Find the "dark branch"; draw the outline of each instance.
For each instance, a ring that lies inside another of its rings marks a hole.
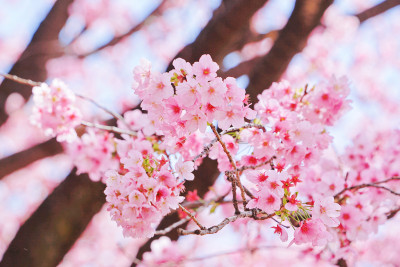
[[[356,15],[355,16],[359,19],[360,23],[362,23],[367,20],[380,14],[385,12],[390,9],[398,5],[400,5],[400,0],[386,0]]]
[[[180,51],[176,57],[179,57],[191,62],[197,61],[203,54],[209,54],[212,56],[213,60],[220,64],[225,55],[231,51],[235,44],[240,43],[244,33],[249,29],[249,22],[254,13],[262,7],[268,0],[232,0],[230,1],[222,2],[220,7],[214,11],[214,15],[198,36],[194,42],[188,45]],[[170,64],[169,69],[173,68]]]
[[[56,266],[61,260],[84,230],[92,218],[100,209],[105,201],[104,193],[105,185],[100,182],[95,183],[90,180],[87,175],[77,175],[74,170],[46,199],[28,220],[22,225],[17,234],[5,253],[0,266],[34,266],[49,267]]]
[[[13,172],[23,168],[36,161],[41,159],[59,154],[64,150],[59,142],[54,138],[42,143],[38,144],[30,148],[1,159],[0,160],[0,179],[9,174]]]
[[[143,20],[138,24],[131,28],[130,30],[123,34],[115,37],[105,44],[89,52],[79,55],[80,58],[83,58],[95,53],[96,53],[108,47],[116,45],[127,37],[131,36],[134,33],[142,29],[145,25],[149,23],[150,20],[154,18],[154,16],[160,15],[165,7],[168,1],[164,0],[159,4],[157,8],[156,8]]]
[[[342,258],[340,258],[336,263],[337,266],[342,267],[347,267],[348,266],[346,260]]]
[[[392,190],[386,187],[378,185],[381,184],[386,183],[392,181],[399,181],[400,179],[400,177],[391,177],[391,178],[373,183],[369,183],[361,184],[345,188],[339,192],[340,193],[335,194],[334,198],[337,198],[344,193],[348,191],[356,191],[365,188],[370,188],[370,187],[382,189],[387,191],[395,195],[396,195],[400,196],[400,193],[395,192]]]
[[[395,209],[391,211],[386,214],[387,218],[387,219],[391,219],[397,215],[397,214],[400,210],[400,208],[396,208],[398,209]]]
[[[314,28],[316,28],[319,24],[322,16],[327,8],[332,4],[333,0],[297,0],[293,12],[284,28],[279,32],[279,36],[268,54],[265,56],[257,63],[249,74],[250,81],[247,90],[253,102],[256,100],[256,96],[271,85],[274,82],[278,81],[286,70],[290,62],[295,55],[303,50],[306,45],[308,37]]]

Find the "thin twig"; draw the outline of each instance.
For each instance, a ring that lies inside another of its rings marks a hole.
[[[264,126],[259,124],[249,123],[247,124],[246,124],[241,127],[233,127],[223,131],[220,134],[221,136],[226,134],[229,133],[240,131],[240,130],[248,128],[257,128],[262,130],[265,132],[266,130]],[[211,148],[218,140],[217,138],[214,138],[210,143],[205,146],[204,147],[202,152],[195,157],[194,157],[193,161],[195,161],[200,158],[208,154]]]
[[[178,204],[181,209],[197,224],[199,228],[203,230],[206,229],[203,225],[202,226],[198,220],[197,220],[193,214],[184,207],[182,205]]]
[[[273,217],[270,218],[275,221],[277,223],[283,227],[288,228],[290,228],[290,226],[285,226],[287,225],[282,224],[282,222],[280,222],[276,219]]]
[[[252,199],[254,199],[255,198],[253,194],[251,193],[249,189],[247,189],[244,185],[243,187],[244,189],[246,194]]]
[[[94,101],[94,100],[88,97],[75,93],[74,93],[76,97],[83,99],[92,103],[109,114],[115,118],[115,119],[120,120],[130,129],[130,128],[129,124],[127,124],[124,118],[119,114],[110,110]],[[8,74],[0,73],[0,76],[3,76],[4,78],[12,80],[18,83],[23,84],[34,87],[39,86],[43,83],[39,82],[33,81],[29,79],[25,79],[17,76]]]
[[[88,28],[88,27],[86,24],[70,41],[65,47],[64,49],[67,50],[85,33]]]
[[[251,211],[244,211],[230,217],[225,218],[222,222],[206,229],[200,230],[199,229],[195,230],[185,230],[181,228],[178,229],[178,234],[183,235],[203,235],[214,234],[218,232],[230,223],[235,221],[240,218],[253,217],[254,217],[254,213],[251,209]],[[262,217],[258,218],[263,220],[268,219],[275,215],[276,214],[272,214]]]
[[[228,192],[218,197],[206,202],[202,201],[190,202],[182,203],[181,205],[186,208],[198,208],[194,214],[194,215],[200,213],[210,205],[214,203],[223,204],[228,203],[232,203],[232,201],[224,201],[223,199],[228,195],[230,191],[228,191]],[[162,230],[156,231],[155,235],[163,235],[171,231],[175,228],[183,224],[191,219],[190,217],[186,217]]]
[[[276,157],[274,156],[271,157],[271,158],[265,161],[253,166],[243,166],[237,170],[240,172],[243,172],[244,170],[251,169],[255,170],[256,169],[262,166],[269,164],[271,164]]]
[[[212,200],[210,201],[205,202],[203,201],[185,202],[180,205],[184,206],[186,208],[192,209],[202,207],[206,207],[213,204],[232,204],[233,202],[233,200],[219,200],[221,201],[216,200]],[[238,203],[242,203],[242,201],[238,201]],[[231,191],[232,190],[228,191],[231,192]]]
[[[231,164],[233,168],[236,172],[235,173],[236,178],[236,182],[240,189],[243,202],[244,208],[246,208],[247,202],[245,195],[245,192],[242,184],[241,183],[239,175],[236,164],[232,156],[228,150],[225,144],[221,138],[214,125],[212,124],[210,124],[210,126],[214,134],[218,140],[218,141],[221,145]]]
[[[398,177],[393,177],[391,178],[373,183],[364,184],[356,185],[351,187],[345,188],[334,196],[336,198],[342,194],[347,191],[354,190],[358,190],[363,188],[370,187],[379,188],[388,191],[393,194],[399,196],[400,196],[400,193],[395,192],[392,190],[388,188],[383,186],[379,186],[378,184],[386,183],[387,182],[396,180],[400,180],[400,178]]]
[[[238,207],[238,203],[236,195],[236,181],[234,177],[231,177],[234,175],[229,175],[228,178],[231,182],[232,192],[233,205],[235,210],[235,214],[239,214],[240,212]]]
[[[130,125],[125,121],[124,117],[117,113],[101,105],[92,99],[86,96],[85,96],[78,94],[75,93],[76,97],[78,97],[92,103],[93,104],[104,111],[109,114],[117,120],[119,120],[123,122],[126,127],[130,130],[131,130]]]
[[[4,73],[0,73],[0,76],[2,76],[7,79],[14,81],[18,83],[23,84],[34,87],[37,86],[39,86],[43,83],[39,82],[33,81],[29,79],[27,79],[21,78],[15,75],[6,74]]]
[[[379,181],[372,184],[379,184],[388,182],[398,180],[400,180],[400,177],[392,177],[390,178],[389,178],[385,180]]]
[[[104,130],[111,132],[122,134],[127,134],[133,136],[137,136],[137,133],[132,131],[123,129],[113,126],[108,126],[96,123],[89,122],[85,121],[81,121],[81,124],[87,127],[91,127],[99,129]]]
[[[167,227],[162,230],[155,231],[155,235],[164,235],[168,233],[174,229],[189,221],[191,219],[188,215],[188,217],[182,219]]]
[[[400,208],[395,209],[388,212],[385,214],[387,217],[387,219],[390,219],[394,217],[400,210]]]

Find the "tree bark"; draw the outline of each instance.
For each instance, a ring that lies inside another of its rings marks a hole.
[[[239,43],[245,32],[249,27],[249,22],[255,12],[268,2],[268,0],[233,0],[229,1],[223,1],[218,9],[214,11],[214,15],[197,37],[195,41],[185,47],[177,54],[175,58],[182,58],[191,63],[198,60],[203,54],[209,54],[212,56],[213,60],[220,64],[225,55],[231,51],[235,43]],[[172,65],[168,67],[171,69]]]

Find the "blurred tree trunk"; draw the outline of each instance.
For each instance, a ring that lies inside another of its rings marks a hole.
[[[84,230],[92,218],[100,209],[104,203],[104,193],[105,185],[100,182],[95,183],[91,181],[87,175],[76,175],[75,169],[46,199],[27,221],[22,225],[17,234],[5,253],[1,262],[0,266],[14,267],[15,266],[27,267],[31,266],[44,267],[52,267],[58,264]]]

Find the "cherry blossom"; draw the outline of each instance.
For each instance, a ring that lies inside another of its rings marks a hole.
[[[286,242],[288,239],[288,235],[286,230],[278,225],[274,227],[271,227],[275,229],[274,233],[275,233],[279,235],[282,242]]]
[[[341,206],[338,204],[334,202],[334,198],[332,197],[326,197],[324,198],[315,200],[313,209],[312,214],[313,219],[321,219],[322,222],[326,225],[330,227],[335,227],[339,225],[339,220],[336,218],[339,217],[340,213]]]
[[[180,159],[175,163],[175,168],[179,178],[181,178],[187,180],[193,180],[194,178],[194,174],[192,173],[194,169],[194,165],[193,162],[189,161],[185,162],[182,161],[182,158],[178,158]]]
[[[62,141],[72,142],[77,136],[74,128],[81,124],[81,112],[74,106],[75,96],[71,90],[67,87],[65,83],[58,79],[54,79],[50,86],[44,83],[39,86],[36,86],[32,89],[34,105],[31,118],[31,123],[43,129],[44,133],[48,136],[54,137],[57,136],[57,140],[61,142]]]
[[[329,233],[324,225],[320,219],[308,219],[308,220],[300,222],[300,227],[296,229],[294,234],[294,238],[292,242],[298,245],[300,244],[307,243],[311,242],[313,246],[323,246],[334,237]]]

